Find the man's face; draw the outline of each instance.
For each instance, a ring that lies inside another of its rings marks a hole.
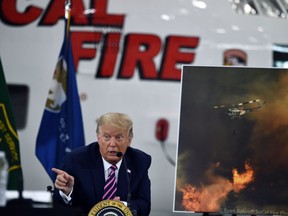
[[[100,152],[103,158],[108,162],[114,164],[116,164],[121,158],[116,155],[118,151],[124,154],[125,154],[127,147],[130,145],[131,141],[128,131],[119,129],[114,127],[102,125],[100,129],[100,133],[97,136],[98,141],[100,148]]]

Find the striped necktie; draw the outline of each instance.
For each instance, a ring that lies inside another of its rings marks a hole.
[[[115,171],[117,168],[116,164],[109,167],[110,172],[107,179],[105,183],[103,196],[102,199],[103,200],[109,200],[113,199],[116,195],[117,186],[116,183],[116,178]]]

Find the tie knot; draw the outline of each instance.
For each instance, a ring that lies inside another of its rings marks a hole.
[[[111,165],[110,168],[113,172],[114,171],[117,169],[117,166],[115,165]]]

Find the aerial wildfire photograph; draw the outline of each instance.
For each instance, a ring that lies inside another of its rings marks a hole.
[[[176,170],[176,178],[174,202],[174,210],[182,212],[227,213],[236,214],[287,215],[288,211],[288,140],[288,69],[235,67],[206,67],[184,66],[182,70],[180,113]]]

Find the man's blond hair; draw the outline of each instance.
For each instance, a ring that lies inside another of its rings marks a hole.
[[[126,114],[122,113],[111,112],[100,116],[97,120],[97,124],[96,133],[99,135],[101,131],[101,126],[106,125],[110,125],[116,128],[122,129],[127,131],[128,133],[129,131],[129,138],[132,139],[133,137],[133,123],[131,118]]]

